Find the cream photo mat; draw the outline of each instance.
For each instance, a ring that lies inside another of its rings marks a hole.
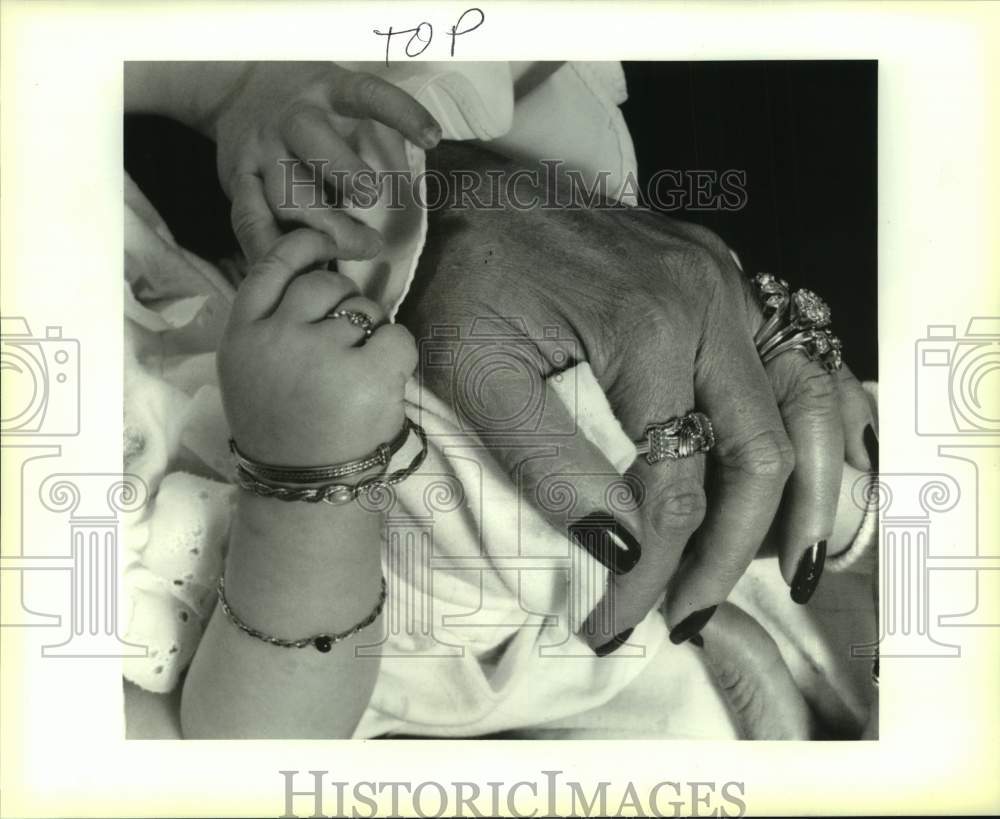
[[[953,475],[971,512],[948,517],[947,528],[933,531],[931,551],[956,556],[955,570],[935,573],[930,631],[958,653],[885,659],[880,668],[880,741],[843,743],[375,741],[287,742],[125,742],[120,663],[113,658],[43,657],[41,646],[62,641],[69,602],[64,585],[32,598],[43,612],[63,613],[62,627],[0,629],[2,814],[14,816],[279,815],[285,810],[283,770],[327,770],[337,780],[541,781],[545,770],[557,769],[592,788],[600,780],[646,788],[659,781],[742,782],[750,814],[988,812],[1000,810],[996,758],[1000,680],[1000,541],[994,494],[998,469],[998,436],[937,437],[919,433],[914,422],[920,363],[917,345],[932,326],[954,326],[961,339],[971,318],[1000,316],[1000,153],[1000,106],[989,79],[1000,77],[1000,5],[956,3],[317,3],[3,2],[0,31],[2,126],[0,190],[3,315],[24,317],[36,337],[57,326],[79,351],[79,434],[26,441],[61,475],[121,473],[123,172],[122,163],[122,67],[125,60],[238,59],[383,60],[386,40],[372,32],[432,22],[436,36],[420,59],[608,59],[668,60],[877,59],[878,71],[880,446],[883,471],[897,475]],[[45,544],[69,543],[65,521],[41,514],[38,495],[20,497],[16,465],[4,441],[3,559],[30,553],[22,538]],[[457,40],[452,58],[447,30],[473,4],[484,12],[484,25]],[[964,464],[938,450],[946,446],[973,448]],[[391,60],[405,60],[404,38],[393,38]],[[30,577],[12,562],[2,572]],[[297,815],[310,815],[307,799]]]

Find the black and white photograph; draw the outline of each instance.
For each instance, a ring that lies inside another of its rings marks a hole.
[[[43,2],[0,0],[3,528],[0,615],[0,814],[12,816],[583,816],[985,814],[1000,810],[992,751],[1000,729],[1000,532],[993,499],[1000,484],[1000,299],[996,221],[1000,8],[987,3],[671,3]]]
[[[169,738],[498,737],[528,739],[673,738],[800,740],[876,737],[875,511],[868,479],[879,464],[876,386],[876,62],[572,62],[404,64],[127,62],[125,72],[126,264],[125,471],[142,478],[150,497],[127,537],[126,589],[132,614],[126,640],[151,650],[124,663],[129,734],[157,727]]]

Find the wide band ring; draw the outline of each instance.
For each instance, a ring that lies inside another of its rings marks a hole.
[[[371,316],[363,312],[354,310],[343,309],[329,312],[325,318],[331,319],[346,318],[351,324],[361,328],[366,339],[371,336],[374,330],[375,323]]]
[[[715,444],[714,430],[708,416],[701,412],[693,411],[681,416],[673,417],[665,422],[649,425],[644,432],[644,440],[636,444],[637,454],[645,456],[647,463],[653,465],[666,460],[676,460],[700,453],[707,453]]]
[[[831,310],[823,300],[808,288],[790,292],[787,282],[768,273],[760,273],[753,279],[765,314],[765,321],[755,335],[754,340],[758,353],[765,364],[785,352],[796,350],[805,353],[810,360],[819,361],[827,371],[833,373],[842,367],[842,346],[839,338],[830,331]]]

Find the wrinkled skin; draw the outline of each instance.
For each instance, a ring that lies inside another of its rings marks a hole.
[[[492,451],[523,492],[556,526],[567,526],[565,513],[540,504],[545,483],[558,474],[571,474],[581,512],[607,510],[608,489],[621,483],[616,471],[582,434],[567,435],[575,421],[541,380],[580,361],[588,361],[626,433],[638,441],[648,425],[696,408],[711,416],[718,440],[710,458],[699,456],[650,466],[640,457],[628,472],[633,501],[612,511],[642,544],[640,561],[627,573],[613,575],[607,593],[581,634],[595,648],[640,621],[668,589],[664,613],[671,629],[693,612],[723,603],[771,531],[788,583],[804,550],[831,532],[845,455],[858,470],[870,468],[861,435],[873,412],[859,385],[847,369],[833,376],[802,355],[783,355],[763,367],[751,339],[763,319],[746,279],[723,242],[707,230],[636,209],[474,209],[455,206],[431,212],[428,241],[414,285],[398,317],[422,343],[443,326],[457,328],[467,352],[491,343],[499,356],[516,348],[520,364],[468,370],[433,367],[421,369],[422,385],[433,390],[490,443]],[[476,146],[445,144],[428,159],[435,168],[513,171],[516,167]],[[805,704],[800,712],[756,718],[753,734],[799,736],[808,731]],[[753,619],[728,607],[719,616],[749,644],[774,645]],[[538,190],[523,176],[515,188],[518,201],[527,202]],[[792,684],[785,674],[760,676],[760,686]],[[556,457],[537,457],[545,444],[555,448]],[[491,195],[485,187],[475,192],[484,201]],[[476,341],[484,332],[500,340]]]

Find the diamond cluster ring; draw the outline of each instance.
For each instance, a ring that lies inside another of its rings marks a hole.
[[[754,282],[765,313],[765,322],[755,335],[754,342],[764,364],[789,350],[801,350],[812,360],[820,362],[829,373],[837,372],[842,366],[842,344],[830,329],[831,311],[827,304],[811,290],[801,289],[791,293],[786,281],[768,273],[761,273],[755,277]]]

